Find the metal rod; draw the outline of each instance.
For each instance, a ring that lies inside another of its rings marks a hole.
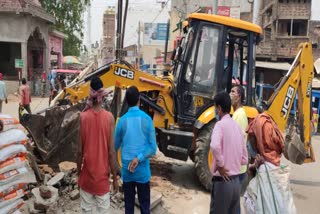
[[[248,105],[252,105],[253,103],[253,99],[255,98],[254,93],[254,91],[252,87],[252,81],[254,77],[255,69],[255,63],[254,48],[254,44],[253,33],[249,33],[249,40],[248,55],[247,74],[247,103]]]
[[[283,78],[280,83],[274,91],[274,94],[273,92],[272,96],[268,101],[267,106],[269,107],[274,100],[275,98],[279,92],[280,88],[284,85],[288,78],[291,74],[296,66],[297,66],[298,62],[299,59],[302,52],[302,48],[301,48],[296,56],[287,73]]]
[[[302,52],[302,48],[301,48],[298,53],[290,67],[286,75],[286,77],[288,77],[296,66],[298,59],[299,59]]]
[[[121,40],[121,31],[122,15],[122,0],[118,0],[117,17],[117,33],[116,50],[116,59],[120,59]]]
[[[170,24],[170,20],[169,18],[167,24],[166,39],[165,45],[164,58],[164,63],[167,63],[167,58],[168,46],[169,38]]]
[[[122,26],[122,33],[121,46],[120,44],[121,49],[122,50],[123,50],[124,46],[125,31],[126,25],[127,13],[129,2],[129,0],[126,0],[126,3],[125,8],[123,21]],[[121,51],[121,60],[123,56],[122,55],[122,51]]]

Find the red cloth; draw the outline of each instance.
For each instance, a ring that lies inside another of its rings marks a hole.
[[[90,86],[89,96],[86,103],[86,106],[83,111],[85,111],[91,108],[92,108],[93,104],[93,100],[97,99],[95,100],[100,104],[102,101],[104,96],[107,96],[111,91],[104,90],[103,88],[98,89],[97,91],[93,89]]]
[[[89,193],[95,195],[103,195],[109,192],[109,168],[108,147],[111,131],[110,133],[111,113],[104,110],[103,109],[97,112],[92,109],[86,111],[81,113],[81,139],[83,156],[82,167],[79,178],[78,183],[80,188]]]
[[[30,89],[28,85],[21,85],[19,90],[20,94],[20,104],[23,105],[27,105],[31,103],[31,96]]]
[[[46,78],[46,73],[44,71],[41,75],[41,78],[42,82],[45,82],[47,77]]]
[[[275,122],[273,120],[267,113],[260,113],[248,126],[247,131],[248,135],[254,135],[256,139],[257,145],[258,153],[264,157],[266,161],[270,162],[278,167],[280,164],[280,159],[284,149],[284,138],[282,133]]]

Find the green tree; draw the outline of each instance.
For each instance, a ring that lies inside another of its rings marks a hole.
[[[46,11],[54,16],[56,20],[55,26],[54,26],[56,30],[60,31],[68,35],[68,39],[64,40],[63,53],[65,55],[71,55],[80,56],[80,49],[83,37],[83,14],[86,8],[90,4],[90,0],[40,0],[43,7]]]

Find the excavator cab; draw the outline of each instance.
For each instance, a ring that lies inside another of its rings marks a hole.
[[[212,101],[216,93],[220,91],[230,91],[232,86],[232,80],[237,81],[245,88],[247,100],[247,105],[253,105],[255,96],[253,91],[254,85],[255,61],[255,47],[259,41],[262,30],[259,26],[240,20],[227,17],[198,13],[190,14],[187,29],[187,33],[181,42],[174,70],[175,98],[175,104],[176,116],[175,121],[179,124],[193,124],[199,114],[212,105]],[[244,59],[247,61],[245,65]]]

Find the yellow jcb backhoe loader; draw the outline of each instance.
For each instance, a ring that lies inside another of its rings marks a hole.
[[[60,97],[60,104],[68,105],[58,106],[46,110],[45,115],[25,115],[23,123],[30,133],[36,145],[36,150],[42,160],[51,163],[56,163],[65,159],[74,160],[78,134],[76,124],[70,125],[61,125],[74,112],[82,109],[85,101],[89,94],[90,79],[94,76],[100,76],[105,88],[114,87],[114,99],[111,108],[115,117],[119,117],[128,110],[125,101],[119,109],[122,98],[119,91],[133,85],[137,86],[141,94],[141,108],[152,117],[156,129],[158,148],[165,156],[186,161],[190,157],[195,163],[196,173],[203,186],[207,189],[211,189],[211,171],[212,155],[209,148],[211,133],[216,121],[212,100],[218,91],[224,90],[229,92],[232,86],[233,71],[238,70],[240,81],[246,92],[246,104],[245,109],[249,120],[254,118],[258,113],[255,102],[255,47],[259,41],[262,30],[259,26],[240,20],[214,15],[195,13],[189,16],[187,27],[187,32],[180,45],[173,72],[166,71],[160,76],[155,76],[135,69],[128,63],[118,60],[103,66],[84,78],[65,88],[64,92]],[[297,91],[299,96],[299,124],[300,136],[306,153],[305,160],[310,161],[314,160],[310,142],[310,107],[311,85],[313,74],[311,45],[306,43],[300,46],[300,50],[294,67],[287,74],[275,92],[267,106],[267,111],[284,132],[293,100]],[[70,154],[68,150],[75,152]]]

